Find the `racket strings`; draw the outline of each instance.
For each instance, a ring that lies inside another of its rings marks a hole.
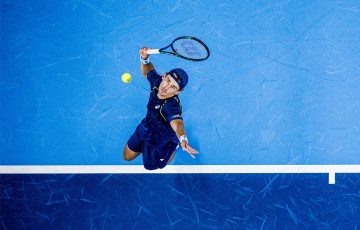
[[[200,60],[205,59],[209,56],[209,52],[206,46],[200,42],[196,40],[190,39],[179,39],[173,43],[173,47],[176,52],[180,55],[186,58],[197,60]]]

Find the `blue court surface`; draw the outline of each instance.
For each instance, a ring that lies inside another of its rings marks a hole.
[[[216,1],[120,1],[80,0],[58,1],[24,1],[0,0],[0,164],[1,181],[0,198],[0,229],[296,229],[360,229],[360,224],[360,21],[360,1]],[[130,162],[122,160],[122,151],[128,139],[145,115],[150,88],[140,71],[139,47],[163,48],[176,38],[185,35],[196,36],[207,44],[211,53],[208,61],[192,62],[168,55],[151,55],[151,61],[160,74],[178,67],[186,70],[190,78],[188,86],[180,95],[185,126],[191,146],[200,151],[195,160],[179,148],[168,171],[151,173],[137,168],[142,167],[141,156]],[[268,165],[304,167],[286,171],[263,171],[258,168],[273,169]],[[132,81],[127,84],[120,81],[124,72],[132,74]],[[254,167],[254,173],[242,170],[241,166]],[[240,166],[239,171],[231,171],[232,166]],[[218,166],[218,171],[205,166]],[[307,170],[309,166],[316,166],[316,170]]]

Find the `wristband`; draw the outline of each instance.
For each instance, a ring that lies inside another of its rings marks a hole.
[[[188,144],[188,139],[186,135],[181,135],[183,136],[180,136],[179,141],[181,144],[184,139]]]
[[[150,63],[150,59],[149,56],[146,60],[144,59],[140,56],[140,60],[142,64],[146,65]]]

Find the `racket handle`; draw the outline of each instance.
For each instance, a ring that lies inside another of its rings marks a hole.
[[[159,54],[160,53],[159,49],[151,49],[146,51],[148,55],[149,54]]]

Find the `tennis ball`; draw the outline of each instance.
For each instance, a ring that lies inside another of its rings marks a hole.
[[[129,83],[131,80],[131,74],[129,73],[124,73],[122,76],[122,81],[125,83]]]

